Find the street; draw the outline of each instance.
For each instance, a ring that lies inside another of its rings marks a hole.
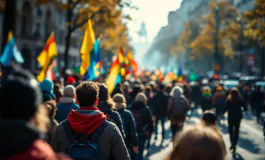
[[[226,159],[229,160],[265,160],[265,143],[263,135],[262,126],[256,123],[255,117],[249,112],[247,112],[243,119],[241,123],[240,132],[239,142],[237,148],[237,152],[234,156],[229,150],[230,144],[227,122],[228,120],[222,121],[221,125],[218,125],[219,130],[222,132],[226,147],[227,153]],[[165,125],[166,130],[166,134],[164,142],[161,147],[161,136],[158,136],[158,140],[155,142],[153,136],[151,142],[151,146],[148,154],[146,150],[145,152],[146,160],[160,160],[164,159],[169,155],[173,148],[172,147],[171,138],[170,123],[168,120]],[[185,122],[185,127],[193,125],[199,123],[202,111],[198,110],[193,113],[191,118]],[[161,135],[161,128],[159,125],[159,132]]]

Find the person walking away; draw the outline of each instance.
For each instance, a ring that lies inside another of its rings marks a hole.
[[[76,90],[74,86],[72,85],[68,85],[64,88],[63,93],[63,98],[62,96],[59,100],[59,103],[57,105],[57,112],[55,118],[59,123],[66,119],[68,115],[71,111],[71,110],[75,110],[79,108],[79,106],[80,105],[76,104]]]
[[[196,125],[198,126],[194,126],[187,129],[182,133],[180,133],[176,140],[173,151],[170,155],[168,159],[169,160],[225,160],[226,153],[225,149],[223,145],[223,141],[222,139],[216,131],[210,127],[208,127],[201,125]]]
[[[181,87],[179,86],[175,86],[172,90],[170,94],[171,98],[169,99],[168,108],[168,115],[171,122],[172,139],[174,143],[174,139],[177,133],[183,129],[183,126],[186,118],[186,114],[189,109],[190,111],[190,105],[188,101],[183,94],[183,91]]]
[[[165,129],[164,125],[166,120],[167,114],[167,108],[168,104],[169,96],[165,91],[164,93],[165,86],[162,84],[160,84],[158,90],[157,94],[152,98],[151,103],[151,107],[153,111],[154,116],[155,116],[156,123],[155,130],[155,139],[157,139],[158,129],[158,124],[159,120],[161,122],[162,132],[162,140],[161,144],[162,144],[165,137]]]
[[[0,142],[1,140],[0,149],[0,159],[17,160],[44,160],[56,159],[58,158],[50,146],[46,142],[41,139],[45,137],[40,136],[47,132],[47,127],[49,124],[49,120],[46,115],[45,108],[41,107],[42,99],[42,94],[37,81],[32,74],[28,71],[23,69],[19,66],[12,64],[11,66],[7,66],[1,78],[0,91],[1,102],[0,123]],[[12,97],[12,100],[9,99]]]
[[[210,87],[206,86],[204,87],[203,88],[203,93],[201,102],[201,106],[204,113],[206,110],[211,110],[212,108],[212,96]]]
[[[143,160],[143,153],[145,148],[145,144],[148,136],[152,135],[153,131],[153,127],[152,114],[150,108],[146,105],[147,103],[147,99],[144,93],[138,93],[135,100],[132,104],[130,109],[132,113],[136,123],[136,127],[139,141],[138,160]]]
[[[50,100],[52,101],[48,101],[44,103],[44,105],[47,111],[48,115],[48,116],[50,119],[50,124],[48,129],[47,138],[47,142],[50,143],[57,127],[58,126],[58,122],[55,120],[56,110],[57,110],[56,103],[54,100]]]
[[[97,84],[99,88],[99,102],[98,106],[99,110],[103,112],[106,116],[107,114],[108,120],[109,120],[116,124],[120,131],[123,137],[125,138],[125,135],[123,126],[121,118],[119,114],[116,110],[115,108],[115,104],[111,98],[108,92],[108,87],[103,83],[97,83]]]
[[[261,87],[260,86],[256,86],[256,87],[253,97],[253,104],[255,108],[256,112],[257,123],[259,123],[261,114],[262,112],[262,110],[264,102],[265,94],[261,91]]]
[[[130,154],[131,158],[131,160],[136,160],[136,156],[138,151],[138,136],[136,130],[136,125],[135,120],[131,112],[132,111],[127,110],[126,107],[126,101],[125,97],[121,94],[118,94],[114,95],[113,99],[115,103],[115,106],[119,113],[122,119],[123,126],[125,133],[125,143],[128,150]]]
[[[52,81],[46,78],[38,85],[40,86],[43,97],[42,100],[43,98],[43,103],[45,103],[47,101],[51,100],[55,100],[55,96],[53,92],[54,86]]]
[[[65,152],[74,159],[80,158],[98,160],[96,159],[107,160],[111,159],[114,160],[130,160],[130,158],[120,131],[114,123],[105,120],[108,118],[99,110],[97,106],[99,101],[99,89],[96,83],[92,82],[82,82],[76,89],[76,93],[77,99],[80,105],[79,109],[71,111],[66,120],[59,124],[56,130],[55,134],[52,139],[51,145],[55,152]],[[96,149],[97,153],[94,153]]]
[[[247,110],[247,108],[237,89],[235,88],[233,88],[230,93],[226,101],[224,112],[228,111],[228,127],[230,138],[231,145],[230,150],[232,150],[235,154],[236,150],[236,146],[238,142],[239,135],[239,131],[241,120],[243,117],[243,113],[242,109],[243,107],[246,112]]]
[[[54,86],[54,91],[56,103],[58,103],[60,98],[63,96],[63,90],[60,84],[59,83],[55,83]]]
[[[220,123],[222,118],[222,113],[224,109],[225,105],[226,95],[221,86],[218,86],[216,89],[216,91],[213,96],[212,101],[213,106],[215,106],[216,112],[215,112],[216,114],[217,122]]]

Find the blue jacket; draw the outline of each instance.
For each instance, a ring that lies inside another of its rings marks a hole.
[[[79,108],[79,105],[76,104],[74,99],[70,97],[62,97],[59,101],[59,103],[57,105],[57,112],[55,118],[59,123],[66,119],[68,115],[71,111],[71,110],[75,110]]]

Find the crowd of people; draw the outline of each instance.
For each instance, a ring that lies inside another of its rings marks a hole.
[[[228,127],[231,144],[230,151],[235,152],[238,141],[240,124],[244,113],[248,108],[248,104],[254,105],[253,110],[257,115],[257,121],[260,121],[264,98],[264,94],[258,87],[254,93],[245,93],[246,89],[241,92],[240,87],[225,91],[221,85],[216,86],[195,84],[191,86],[187,83],[173,82],[167,85],[144,79],[133,81],[125,81],[117,85],[114,91],[110,94],[107,86],[102,82],[82,81],[71,76],[66,77],[64,81],[53,81],[46,79],[39,84],[31,73],[15,65],[7,66],[1,78],[0,95],[2,108],[0,114],[0,142],[0,159],[8,159],[13,160],[17,159],[48,160],[64,159],[123,160],[144,160],[144,151],[149,149],[152,135],[157,142],[158,136],[158,124],[162,129],[162,144],[166,137],[165,122],[169,119],[171,126],[173,150],[165,159],[176,160],[193,160],[197,159],[210,160],[224,160],[227,153],[224,141],[221,133],[216,126],[223,118],[225,113],[228,112]],[[203,112],[201,123],[183,129],[186,119],[190,116],[189,112],[195,111],[200,105]]]

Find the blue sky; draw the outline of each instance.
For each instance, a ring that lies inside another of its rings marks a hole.
[[[140,28],[140,24],[145,21],[148,34],[148,41],[151,42],[158,32],[162,26],[163,26],[167,25],[168,21],[167,20],[168,12],[171,11],[176,11],[180,6],[182,0],[132,0],[132,3],[140,9],[138,10],[126,10],[125,12],[129,13],[132,16],[133,20],[128,23],[128,26],[130,35],[133,39],[133,41],[137,41],[138,39],[137,32],[138,32]]]

